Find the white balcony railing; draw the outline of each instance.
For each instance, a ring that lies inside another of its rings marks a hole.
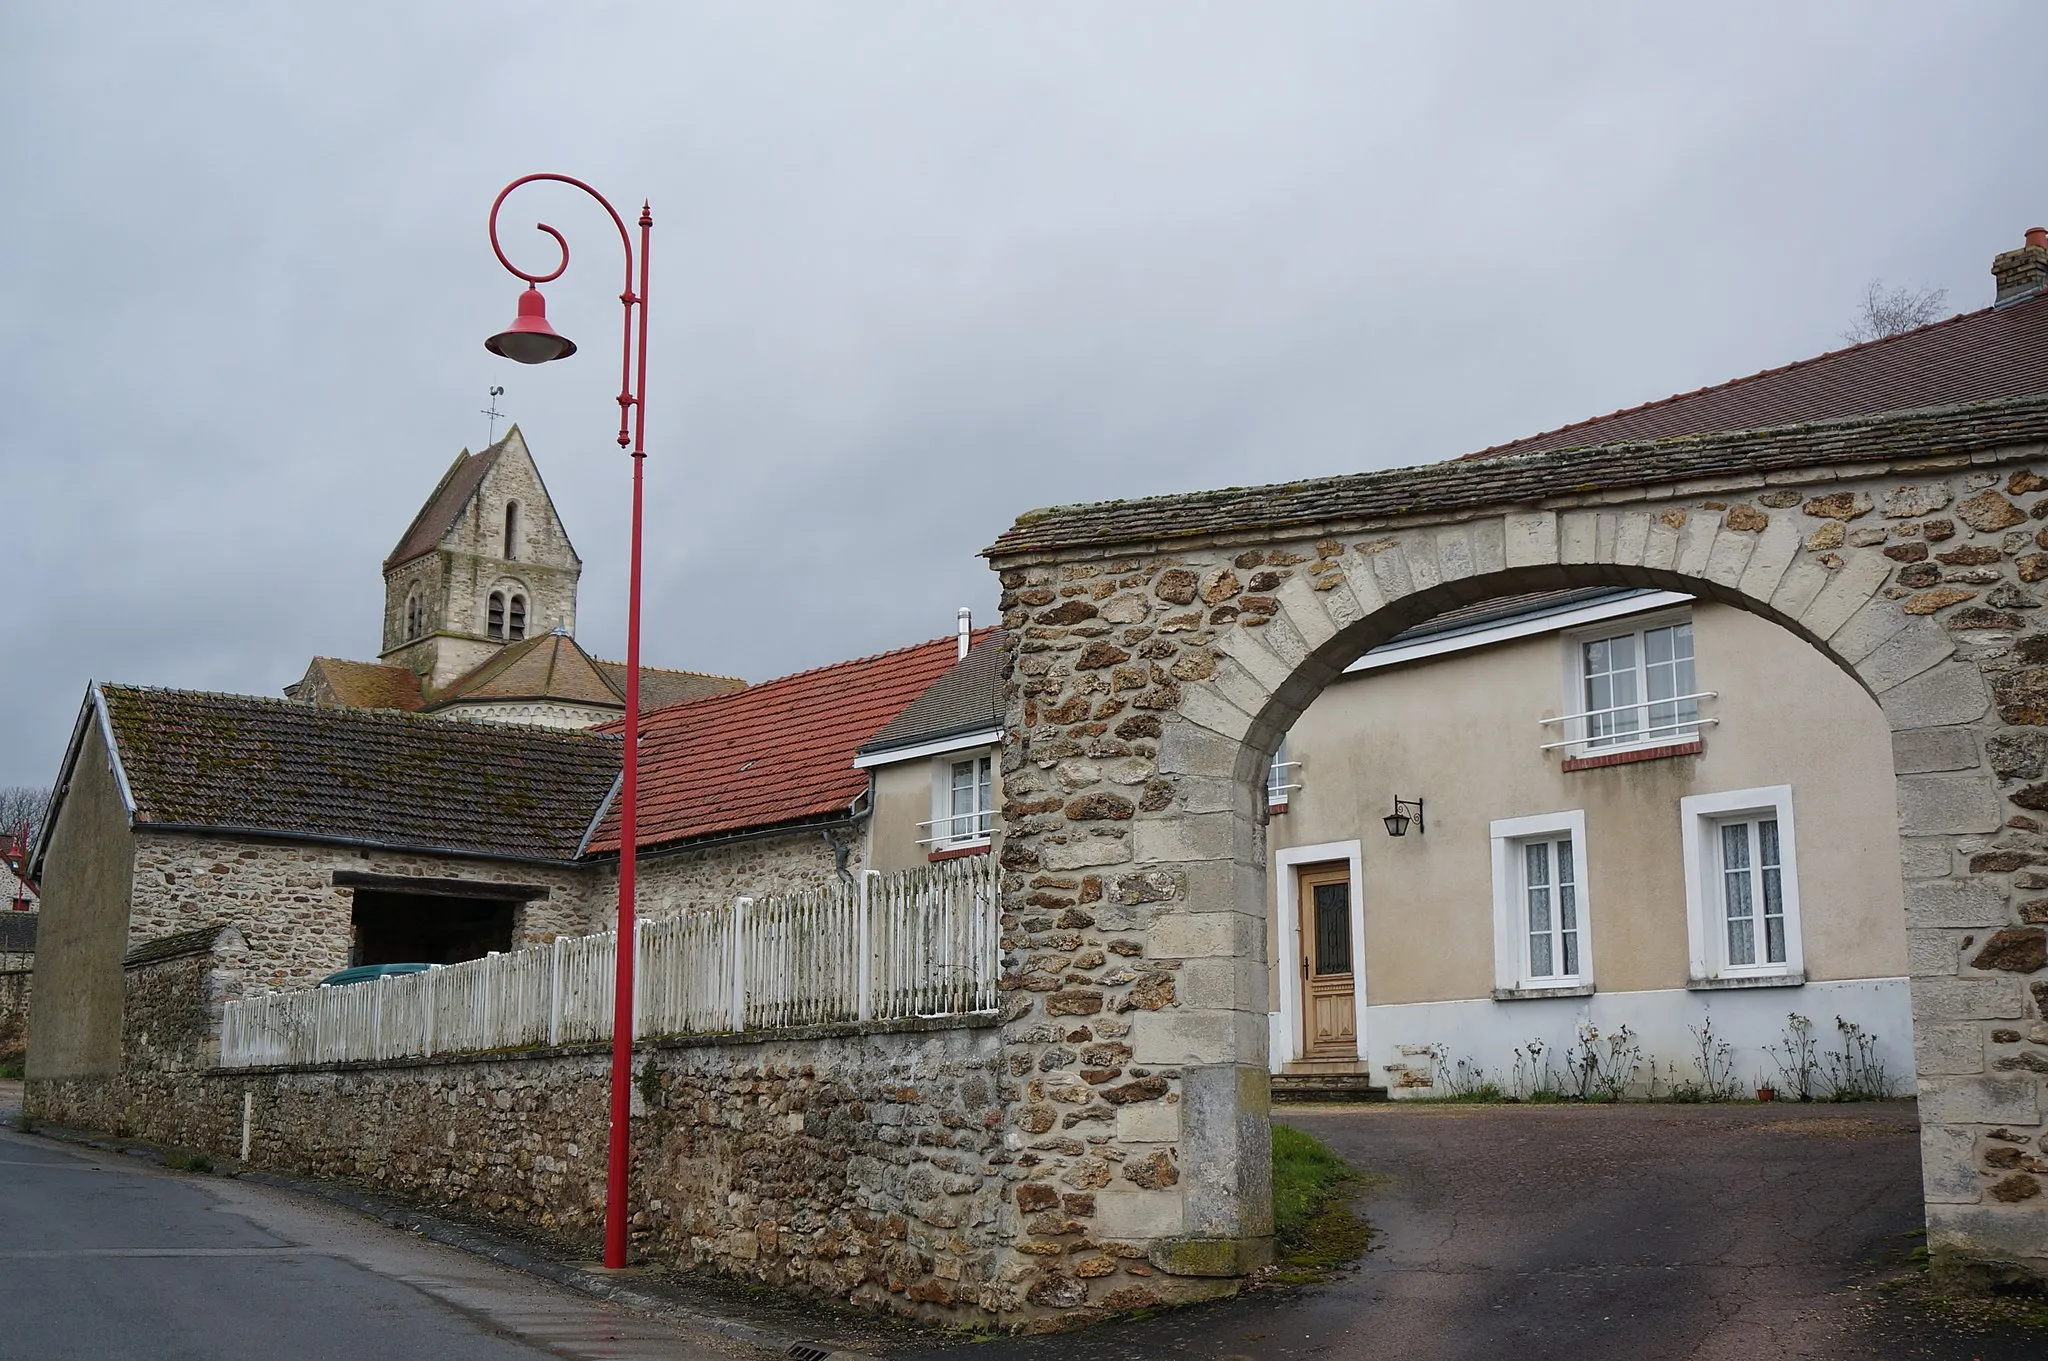
[[[1718,698],[1718,692],[1704,691],[1682,695],[1650,699],[1538,720],[1541,726],[1571,725],[1563,739],[1542,744],[1541,749],[1582,748],[1590,752],[1621,749],[1663,741],[1682,740],[1696,736],[1701,728],[1718,724],[1719,719],[1698,714],[1698,702]],[[1627,714],[1633,716],[1633,724],[1627,727],[1620,723],[1594,724],[1594,720]]]
[[[920,829],[945,828],[944,832],[933,832],[917,841],[918,846],[930,848],[943,848],[985,845],[990,841],[995,814],[993,810],[986,809],[978,811],[962,813],[916,823]]]

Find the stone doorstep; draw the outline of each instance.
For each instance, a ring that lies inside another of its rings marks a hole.
[[[1270,1078],[1271,1099],[1275,1104],[1314,1102],[1381,1102],[1389,1100],[1388,1088],[1372,1083],[1368,1073],[1283,1073]]]
[[[655,1318],[699,1328],[778,1356],[799,1356],[830,1361],[867,1354],[860,1351],[835,1350],[832,1343],[817,1341],[819,1334],[843,1333],[857,1327],[910,1330],[901,1320],[864,1317],[851,1325],[840,1310],[818,1310],[824,1316],[808,1327],[750,1300],[744,1303],[658,1279],[653,1268],[635,1264],[615,1273],[595,1264],[549,1256],[514,1239],[333,1182],[300,1178],[249,1168],[235,1159],[221,1158],[215,1174],[319,1198],[392,1227]],[[134,1138],[112,1137],[36,1121],[33,1136],[162,1163],[167,1147]]]

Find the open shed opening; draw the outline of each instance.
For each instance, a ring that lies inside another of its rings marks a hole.
[[[357,890],[352,915],[351,964],[421,963],[452,964],[511,949],[516,904],[508,901],[428,894]]]
[[[513,949],[521,905],[550,896],[547,886],[336,871],[335,886],[353,890],[349,965],[402,963],[453,964]]]

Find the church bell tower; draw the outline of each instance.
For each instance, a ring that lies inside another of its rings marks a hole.
[[[579,561],[517,425],[502,439],[479,453],[461,452],[383,564],[386,595],[381,662],[413,670],[426,697],[512,643],[562,627],[574,633]]]

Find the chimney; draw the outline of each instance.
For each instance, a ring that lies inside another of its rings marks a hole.
[[[2034,227],[2026,230],[2024,243],[2020,248],[1996,255],[1991,268],[1997,288],[1994,306],[2003,306],[2038,296],[2048,289],[2048,228]]]
[[[960,607],[957,612],[957,657],[964,658],[969,650],[971,644],[972,626],[972,616],[971,609],[967,607]]]

